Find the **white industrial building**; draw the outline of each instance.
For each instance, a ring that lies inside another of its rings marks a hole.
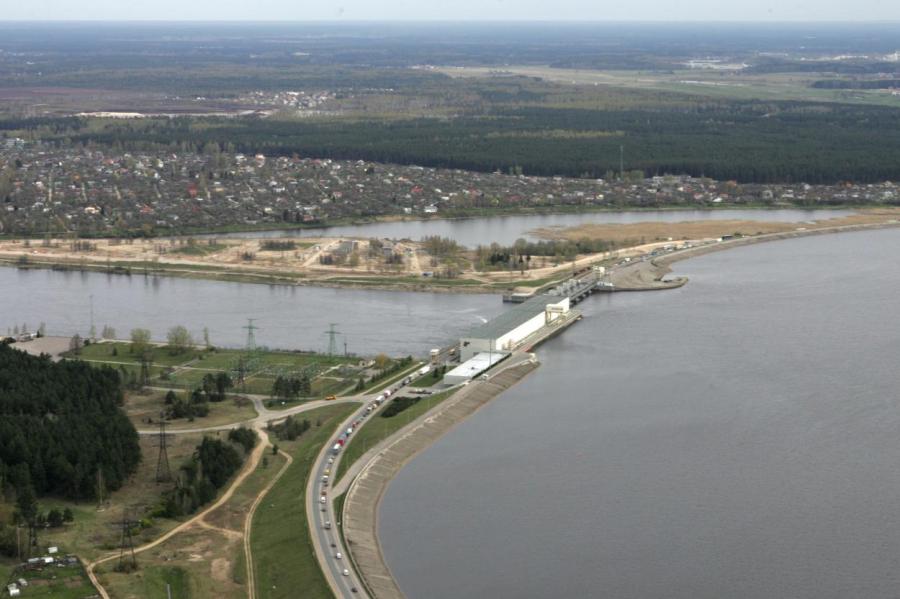
[[[444,383],[450,385],[456,385],[472,379],[504,359],[509,356],[509,352],[491,352],[487,353],[478,353],[468,360],[446,373],[443,379]]]
[[[473,330],[460,340],[460,358],[464,363],[479,353],[509,352],[516,348],[523,341],[546,325],[567,314],[570,308],[570,302],[568,296],[560,300],[559,296],[540,295],[519,304]]]

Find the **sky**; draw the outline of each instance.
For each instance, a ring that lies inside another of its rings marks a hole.
[[[275,20],[297,21],[422,20],[444,21],[515,20],[644,21],[900,21],[900,0],[766,0],[760,1],[738,0],[578,0],[224,0],[161,0],[130,2],[119,0],[31,0],[24,2],[0,0],[0,20],[225,20],[248,21]]]

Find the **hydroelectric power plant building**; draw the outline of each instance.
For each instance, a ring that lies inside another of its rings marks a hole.
[[[542,294],[513,307],[486,323],[469,332],[467,336],[460,339],[460,358],[462,362],[468,361],[477,354],[499,352],[507,353],[515,349],[531,336],[539,331],[545,326],[568,314],[570,307],[570,298],[546,294]]]

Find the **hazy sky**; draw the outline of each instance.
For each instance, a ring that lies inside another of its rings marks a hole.
[[[586,20],[697,21],[701,20],[838,21],[900,21],[900,0],[766,0],[762,1],[738,0],[553,0],[197,0],[156,0],[132,2],[120,0],[31,0],[23,2],[1,0],[0,20],[312,20]]]

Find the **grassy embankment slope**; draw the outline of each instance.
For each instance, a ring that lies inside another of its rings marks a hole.
[[[439,404],[452,395],[456,390],[454,389],[428,396],[423,396],[417,403],[403,411],[389,418],[384,418],[380,416],[390,403],[384,405],[370,416],[368,420],[352,437],[346,448],[334,478],[335,482],[339,481],[341,477],[365,452],[393,434],[407,424]]]
[[[331,599],[332,595],[327,582],[319,567],[310,538],[309,525],[306,519],[304,492],[311,467],[323,444],[330,439],[337,424],[349,416],[357,406],[351,405],[335,405],[318,409],[303,415],[315,426],[293,442],[278,441],[280,449],[290,454],[295,459],[284,475],[265,497],[254,517],[251,542],[256,569],[258,599],[274,599],[299,597]],[[315,427],[316,421],[321,421],[321,426]]]

